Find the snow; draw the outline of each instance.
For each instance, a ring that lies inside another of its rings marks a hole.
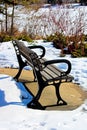
[[[87,90],[87,82],[86,84],[87,80],[86,82],[87,76],[87,59],[86,57],[78,58],[71,58],[70,55],[66,55],[65,57],[59,57],[60,55],[60,50],[53,47],[52,42],[45,42],[42,40],[37,40],[39,41],[35,41],[34,40],[33,45],[37,44],[35,45],[41,45],[45,47],[46,51],[46,56],[45,54],[46,59],[50,60],[55,59],[59,59],[64,58],[62,59],[67,59],[71,62],[72,66],[71,75],[75,76],[74,77],[74,82],[80,84],[80,85],[82,88]],[[19,66],[18,67],[18,62],[16,56],[14,48],[12,44],[12,41],[8,42],[1,43],[0,48],[0,65],[1,67],[5,67],[18,68]],[[62,69],[66,69],[67,66],[64,64],[62,65],[60,64],[56,65]],[[25,42],[24,42],[26,46],[30,44],[26,42]],[[26,67],[25,69],[30,69],[30,67]],[[37,53],[41,53],[38,51],[37,49]]]
[[[47,130],[78,130],[76,129],[83,130],[87,130],[87,100],[78,108],[74,110],[70,111],[48,111],[36,110],[30,109],[26,107],[27,102],[32,99],[32,96],[29,94],[21,83],[22,82],[16,82],[12,77],[8,75],[0,74],[0,130]],[[66,55],[66,57],[61,57],[62,58],[64,58],[70,60],[72,67],[71,75],[73,75],[75,79],[74,78],[74,82],[79,84],[86,92],[87,90],[87,58],[71,58],[70,55]],[[19,67],[17,61],[17,60],[14,49],[11,42],[12,41],[8,42],[0,43],[0,67],[6,67],[17,68]],[[47,53],[46,54],[46,58],[50,59],[54,59],[59,58],[60,52],[61,51],[54,48],[53,49],[52,43],[46,43],[40,40],[41,41],[34,41],[33,45],[34,44],[43,45],[45,48]],[[26,20],[28,16],[26,15],[21,15],[21,17],[19,19],[20,22],[24,17],[24,21]],[[23,27],[24,24],[22,21],[20,25],[17,19],[16,21],[20,28]],[[20,8],[18,15],[18,16],[21,14],[20,9],[21,11],[21,7],[15,7],[17,8],[16,12],[18,12],[18,8]],[[64,67],[60,65],[58,66],[64,69],[65,67],[66,69],[65,65]],[[79,8],[79,6],[74,6],[73,8]],[[74,11],[74,12],[73,16],[75,13],[76,12],[72,9],[69,11]],[[47,11],[49,9],[47,8],[43,8]],[[25,42],[23,42],[27,45],[29,43]],[[84,7],[86,12],[87,7]],[[22,97],[24,97],[26,98],[22,100]],[[41,10],[39,10],[39,13],[41,13]],[[24,10],[25,14],[27,13]],[[82,6],[81,9],[83,10]]]
[[[16,82],[12,77],[8,75],[0,74],[0,130],[16,130],[14,129],[21,130],[66,130],[73,130],[77,129],[82,130],[87,130],[87,101],[86,101],[78,108],[74,110],[70,111],[51,111],[35,110],[27,108],[26,105],[28,102],[32,100],[32,96],[30,95],[29,94],[21,83],[22,82]],[[65,57],[65,58],[71,61],[73,68],[72,66],[72,70],[71,74],[76,77],[76,79],[83,89],[87,90],[87,85],[86,81],[87,77],[87,58],[71,58],[69,55]],[[3,67],[9,67],[18,68],[18,65],[17,60],[13,46],[11,41],[9,42],[5,42],[0,44],[0,66]],[[42,40],[34,42],[34,43],[43,45],[46,49],[47,53],[46,52],[46,56],[48,59],[55,58],[53,59],[59,58],[60,50],[53,48],[52,43],[44,43]],[[25,42],[23,42],[27,45],[29,43]],[[22,97],[25,97],[24,101],[23,99],[22,101]]]
[[[0,112],[0,130],[16,130],[14,129],[21,130],[58,130],[74,130],[78,128],[80,130],[86,130],[87,128],[87,105],[86,103],[81,106],[77,109],[72,111],[48,111],[34,110],[26,108],[25,104],[21,101],[20,96],[21,96],[21,92],[18,88],[16,81],[14,81],[12,77],[5,75],[0,75]],[[5,85],[4,83],[5,81]]]
[[[36,34],[43,36],[49,35],[55,33],[56,31],[60,31],[64,33],[66,35],[71,35],[79,31],[79,26],[81,30],[82,28],[82,33],[83,33],[87,34],[87,22],[86,24],[87,18],[87,7],[85,6],[83,7],[78,4],[72,4],[74,5],[56,6],[52,6],[48,8],[41,8],[37,10],[31,11],[32,10],[28,10],[26,11],[22,6],[20,12],[20,7],[16,8],[15,9],[15,16],[14,23],[16,27],[17,25],[20,31],[21,31],[25,28],[29,33]]]

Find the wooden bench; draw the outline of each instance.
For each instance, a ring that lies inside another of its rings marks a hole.
[[[67,104],[62,98],[59,91],[60,85],[62,83],[67,82],[71,82],[73,79],[74,78],[70,75],[69,74],[71,70],[71,64],[68,60],[64,59],[59,59],[51,60],[47,61],[44,57],[45,53],[45,48],[42,46],[28,46],[28,47],[24,45],[24,43],[17,40],[13,40],[12,42],[14,46],[16,53],[19,64],[19,70],[16,76],[15,77],[15,78],[17,81],[21,73],[23,68],[27,65],[31,66],[33,70],[34,77],[34,81],[37,81],[38,83],[39,90],[38,91],[36,95],[33,99],[33,100],[26,105],[28,106],[26,107],[37,108],[38,104],[38,101],[44,88],[50,85],[54,85],[56,91],[56,95],[58,100],[56,105],[65,105]],[[62,63],[60,64],[64,63],[67,64],[67,70],[65,70],[65,71],[58,68],[54,65],[52,65],[56,63]],[[39,55],[36,53],[35,52],[33,49],[37,49],[37,48],[41,49],[41,52],[43,52]],[[43,107],[42,105],[42,109],[45,109],[44,105]]]

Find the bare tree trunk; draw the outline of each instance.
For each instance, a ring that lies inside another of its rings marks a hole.
[[[14,4],[13,2],[13,7],[12,14],[11,19],[12,17],[11,24],[11,35],[13,35],[13,27],[14,21],[13,23],[14,17]]]
[[[5,4],[5,13],[6,17],[5,22],[5,27],[7,33],[7,4]]]

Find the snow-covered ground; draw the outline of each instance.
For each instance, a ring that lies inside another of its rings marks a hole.
[[[43,7],[36,10],[25,9],[25,7],[20,5],[16,6],[15,5],[14,16],[14,26],[20,31],[26,30],[29,34],[39,35],[42,36],[46,36],[52,34],[56,32],[62,32],[66,35],[70,35],[83,33],[87,34],[87,6],[81,6],[78,4],[74,4],[70,5],[66,4],[68,5],[58,6],[59,5],[53,6],[48,7],[50,8]],[[2,20],[2,26],[4,29],[5,25],[5,16],[1,14],[0,15],[0,20]],[[10,6],[8,9],[8,14],[10,14],[12,13],[12,9]],[[9,17],[8,19],[8,26],[9,28],[11,24],[11,20]],[[1,29],[1,25],[0,27]]]
[[[32,11],[28,10],[25,10],[25,8],[18,6],[20,7],[15,8],[15,17],[14,21],[15,27],[16,25],[21,32],[25,27],[25,29],[30,35],[31,33],[37,35],[46,36],[52,34],[56,32],[62,32],[66,35],[71,35],[79,33],[83,33],[87,34],[87,7],[85,6],[83,7],[78,4],[72,4],[74,5],[57,6],[53,6],[49,8],[41,8],[37,10]],[[10,8],[9,11],[10,13]]]
[[[21,100],[22,95],[23,96],[28,97],[28,100],[32,98],[26,91],[22,85],[21,83],[17,83],[17,82],[13,80],[13,78],[7,75],[0,74],[0,130],[51,130],[78,130],[76,129],[83,130],[87,130],[87,101],[84,102],[78,109],[71,111],[48,111],[34,110],[26,108],[27,100]],[[83,89],[87,90],[87,58],[72,58],[68,55],[65,56],[67,57],[59,57],[61,51],[54,48],[53,47],[51,43],[44,43],[43,41],[39,41],[39,43],[33,43],[35,44],[39,44],[44,46],[46,50],[46,58],[51,59],[61,58],[65,58],[69,60],[72,64],[72,68],[71,75],[73,75],[75,79],[74,78],[74,82],[78,83]],[[18,6],[15,10],[16,15],[15,18],[15,22],[18,26],[21,31],[25,25],[28,30],[30,29],[29,24],[32,28],[32,19],[30,22],[31,16],[33,16],[33,21],[35,21],[35,17],[38,16],[42,16],[39,14],[44,13],[48,15],[49,15],[49,9],[47,8],[43,8],[39,10],[38,9],[38,13],[29,12],[27,16],[27,14],[26,10]],[[17,68],[18,66],[17,60],[14,49],[11,42],[6,42],[4,43],[0,43],[0,67],[8,67]],[[87,13],[87,6],[83,6],[83,7],[77,5],[73,5],[68,11],[70,12],[67,12],[66,8],[64,9],[65,15],[64,19],[62,19],[62,22],[66,18],[64,26],[67,24],[67,17],[65,16],[70,16],[66,14],[68,13],[72,15],[69,17],[73,19],[73,21],[77,18],[78,21],[78,15],[82,16],[82,18],[84,22],[84,30],[85,34],[87,29],[86,29]],[[56,13],[55,7],[51,9],[53,9],[56,15],[58,13],[58,9]],[[49,33],[49,31],[53,31],[48,27],[46,31]],[[65,64],[64,66],[59,65],[59,67],[64,68],[62,69],[66,68]],[[63,7],[59,7],[57,8],[61,8],[61,12],[63,11]],[[0,19],[4,19],[4,17],[0,15]],[[40,23],[40,21],[36,21],[37,25],[39,25],[38,22]],[[67,30],[67,26],[66,25],[65,31]],[[39,27],[40,26],[37,26],[38,28],[35,29],[39,29]],[[68,31],[70,28],[68,25]],[[11,10],[10,9],[9,7],[9,13]],[[69,31],[65,33],[69,34],[68,33]],[[42,27],[42,31],[43,33],[43,29]],[[27,44],[26,41],[25,44]],[[82,12],[81,14],[79,13]],[[41,29],[40,32],[41,34]]]
[[[40,45],[44,46],[46,50],[46,56],[45,54],[46,59],[50,60],[53,59],[61,59],[59,58],[67,59],[71,62],[72,66],[71,75],[75,76],[74,77],[74,82],[80,84],[80,85],[82,88],[87,90],[87,80],[86,82],[87,76],[87,58],[81,57],[83,58],[71,58],[70,55],[66,55],[65,57],[60,57],[60,50],[57,49],[53,47],[52,43],[50,42],[45,42],[41,40],[37,40],[39,41],[34,41],[33,44]],[[14,48],[12,44],[12,41],[8,42],[1,43],[0,48],[0,66],[3,67],[7,67],[16,68],[20,67],[18,65],[17,59],[16,57]],[[62,69],[66,69],[66,68],[65,64],[61,65],[61,64],[56,65]],[[27,45],[29,45],[29,43],[25,42],[23,42]],[[38,53],[40,53],[39,51]]]
[[[20,82],[18,84],[17,82],[13,80],[13,78],[7,75],[0,74],[0,130],[16,130],[14,129],[21,130],[66,130],[77,130],[75,129],[83,130],[87,130],[87,101],[84,102],[78,109],[71,111],[48,111],[34,110],[26,108],[26,105],[30,98],[30,101],[32,97],[26,91],[23,86]],[[86,90],[87,90],[87,85],[86,81],[87,77],[87,58],[70,58],[70,56],[67,56],[63,58],[65,58],[71,61],[72,65],[72,70],[71,74],[74,76],[76,81]],[[11,40],[10,42],[1,43],[0,46],[0,66],[3,67],[11,67],[15,68],[18,67],[17,59],[15,53]],[[46,49],[47,53],[46,54],[46,58],[51,59],[59,58],[60,50],[54,49],[51,43],[45,43],[42,41],[40,41],[37,43],[43,45]],[[28,97],[27,99],[23,100],[21,100],[21,96]],[[60,65],[60,67],[65,68],[65,67]],[[27,46],[27,42],[23,42],[26,44]]]

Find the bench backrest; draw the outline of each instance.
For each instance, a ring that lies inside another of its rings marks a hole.
[[[27,59],[27,61],[31,67],[33,67],[34,70],[35,68],[38,72],[38,69],[40,72],[43,68],[42,63],[41,63],[39,58],[37,54],[33,51],[27,47],[25,46],[23,42],[20,42],[16,40],[16,43],[14,40],[13,42],[16,52],[17,55],[21,55],[20,54],[25,58]]]

